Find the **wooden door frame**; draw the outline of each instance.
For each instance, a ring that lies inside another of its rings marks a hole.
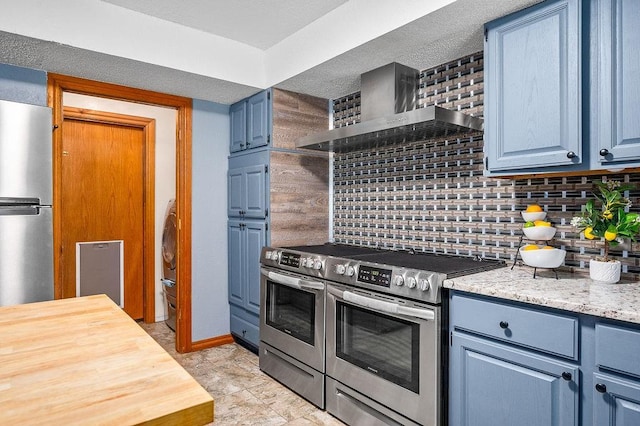
[[[109,112],[91,110],[83,108],[63,106],[63,120],[70,119],[83,122],[109,124],[138,129],[143,132],[142,160],[143,176],[143,239],[142,243],[143,251],[143,320],[147,323],[155,321],[155,281],[154,277],[155,269],[155,119]],[[61,187],[55,187],[53,193],[62,194]],[[55,290],[62,291],[61,285]],[[61,184],[60,180],[56,178],[57,184]],[[56,171],[61,172],[61,168],[57,167]]]
[[[54,188],[59,188],[58,178],[62,153],[62,133],[56,130],[63,124],[63,93],[68,92],[151,105],[173,108],[177,110],[176,135],[176,193],[178,226],[177,231],[177,247],[178,253],[177,278],[178,285],[177,298],[176,350],[182,353],[192,351],[191,285],[192,275],[191,231],[192,179],[192,99],[123,86],[49,73],[47,89],[48,95],[48,105],[53,109],[53,154]],[[53,203],[54,227],[54,298],[61,298],[60,263],[60,248],[61,236],[60,221],[55,208],[60,202],[59,191],[54,191]],[[153,308],[145,306],[145,322],[147,322],[147,309]]]

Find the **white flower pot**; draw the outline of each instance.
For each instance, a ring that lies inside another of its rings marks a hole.
[[[603,262],[591,259],[589,264],[590,268],[590,277],[591,279],[599,282],[611,284],[616,283],[620,280],[621,266],[620,261],[607,262]]]

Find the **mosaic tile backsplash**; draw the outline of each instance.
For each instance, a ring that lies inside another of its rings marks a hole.
[[[588,272],[589,259],[602,253],[602,243],[586,239],[570,225],[571,218],[579,213],[587,199],[592,198],[593,180],[614,179],[633,184],[637,189],[627,194],[632,203],[631,211],[640,211],[640,173],[599,176],[546,177],[514,180],[483,177],[483,134],[477,131],[453,139],[444,138],[351,153],[334,154],[334,240],[340,243],[463,255],[479,255],[513,262],[521,241],[523,221],[520,212],[530,204],[538,204],[548,213],[547,218],[558,231],[549,245],[567,250],[564,269],[583,274]],[[481,116],[483,97],[482,53],[478,53],[421,73],[421,105],[437,105],[475,115]],[[640,280],[640,243],[634,243],[613,253],[623,264],[623,278]],[[341,112],[333,115],[336,127],[350,120],[359,120],[359,95],[355,94],[333,102]]]

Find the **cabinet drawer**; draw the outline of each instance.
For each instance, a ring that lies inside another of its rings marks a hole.
[[[577,317],[554,314],[532,309],[508,305],[500,302],[494,302],[454,293],[451,298],[452,324],[454,328],[468,331],[491,337],[521,346],[530,348],[575,360],[578,358],[578,340],[579,326]]]
[[[232,334],[250,343],[256,347],[259,347],[259,325],[258,327],[259,318],[249,314],[245,311],[231,305],[230,326],[230,330]]]
[[[640,353],[640,330],[613,325],[603,324],[596,324],[595,328],[596,340],[596,363],[599,367],[621,372],[635,376],[640,378],[640,362],[638,358]]]

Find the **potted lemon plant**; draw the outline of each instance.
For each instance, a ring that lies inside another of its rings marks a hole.
[[[573,218],[571,224],[584,234],[585,238],[589,239],[600,238],[604,243],[603,257],[590,260],[590,277],[597,281],[612,283],[619,282],[621,266],[620,261],[609,258],[609,248],[617,246],[624,238],[635,242],[640,230],[640,216],[636,213],[632,213],[628,211],[631,204],[630,200],[624,196],[624,192],[635,188],[630,185],[623,185],[619,181],[612,180],[604,182],[595,181],[594,198],[587,201],[580,215]]]

